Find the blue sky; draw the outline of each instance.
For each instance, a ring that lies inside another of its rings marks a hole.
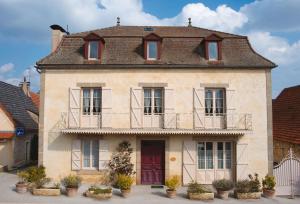
[[[70,32],[77,32],[115,25],[117,16],[121,16],[121,24],[126,25],[186,25],[188,16],[192,18],[193,25],[201,27],[240,34],[248,36],[252,45],[256,51],[279,65],[273,72],[273,97],[276,97],[283,88],[300,84],[300,22],[300,0],[294,0],[179,0],[71,0],[0,0],[0,80],[17,85],[23,77],[30,75],[34,91],[39,90],[39,76],[33,67],[36,61],[50,52],[50,31],[49,26],[52,24],[68,25]]]

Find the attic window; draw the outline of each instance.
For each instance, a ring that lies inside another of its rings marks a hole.
[[[151,61],[158,60],[160,59],[161,51],[162,38],[157,35],[153,33],[150,34],[144,37],[144,56],[145,60]]]
[[[222,56],[221,49],[222,51],[221,47],[223,38],[222,38],[215,34],[211,34],[211,35],[205,38],[205,55],[207,60],[211,61],[215,61],[222,60]]]
[[[99,43],[98,41],[90,41],[88,47],[89,45],[88,52],[88,59],[94,60],[98,59]]]
[[[216,42],[208,42],[208,59],[211,60],[218,60],[218,43]]]
[[[105,42],[103,38],[94,33],[91,33],[84,37],[85,44],[84,47],[84,55],[85,59],[92,60],[101,60],[101,56],[104,50],[104,44]]]
[[[157,46],[157,42],[155,41],[150,41],[148,42],[147,43],[147,60],[157,60],[157,52],[158,54]]]

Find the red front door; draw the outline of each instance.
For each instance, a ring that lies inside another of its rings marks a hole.
[[[160,185],[164,184],[165,160],[165,142],[163,141],[154,141],[149,140],[149,141],[146,140],[141,142],[141,184],[153,184]]]

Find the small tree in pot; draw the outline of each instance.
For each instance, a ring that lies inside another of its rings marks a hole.
[[[275,194],[275,187],[276,183],[275,178],[274,176],[266,175],[264,179],[262,181],[263,189],[263,193],[264,197],[271,198],[273,198]]]
[[[180,181],[179,176],[175,175],[177,176],[172,176],[171,178],[166,180],[165,185],[167,186],[167,190],[166,191],[167,195],[169,198],[173,198],[176,197],[176,190],[179,186],[180,185]]]
[[[79,176],[75,175],[70,175],[66,177],[61,180],[62,185],[66,188],[66,192],[69,197],[72,197],[76,195],[79,187],[81,184],[81,178]]]
[[[16,192],[20,193],[24,193],[27,192],[28,188],[28,173],[26,171],[22,171],[17,174],[19,178],[19,180],[16,184]]]
[[[215,180],[213,183],[214,188],[217,190],[218,197],[222,199],[228,199],[228,197],[229,191],[233,189],[234,185],[232,181],[230,180],[225,179],[221,179],[219,180]]]
[[[122,174],[118,174],[116,178],[116,184],[119,189],[120,187],[121,192],[123,197],[128,197],[131,191],[131,187],[133,183],[133,178],[130,176]]]

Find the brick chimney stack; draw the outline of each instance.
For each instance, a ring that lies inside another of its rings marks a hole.
[[[50,27],[52,30],[52,37],[51,48],[51,52],[54,52],[56,50],[60,43],[62,39],[65,34],[69,34],[68,32],[64,30],[61,26],[57,25],[51,25]]]
[[[25,76],[23,82],[20,82],[19,87],[21,87],[23,91],[26,96],[30,97],[30,82],[26,80],[26,78]]]

